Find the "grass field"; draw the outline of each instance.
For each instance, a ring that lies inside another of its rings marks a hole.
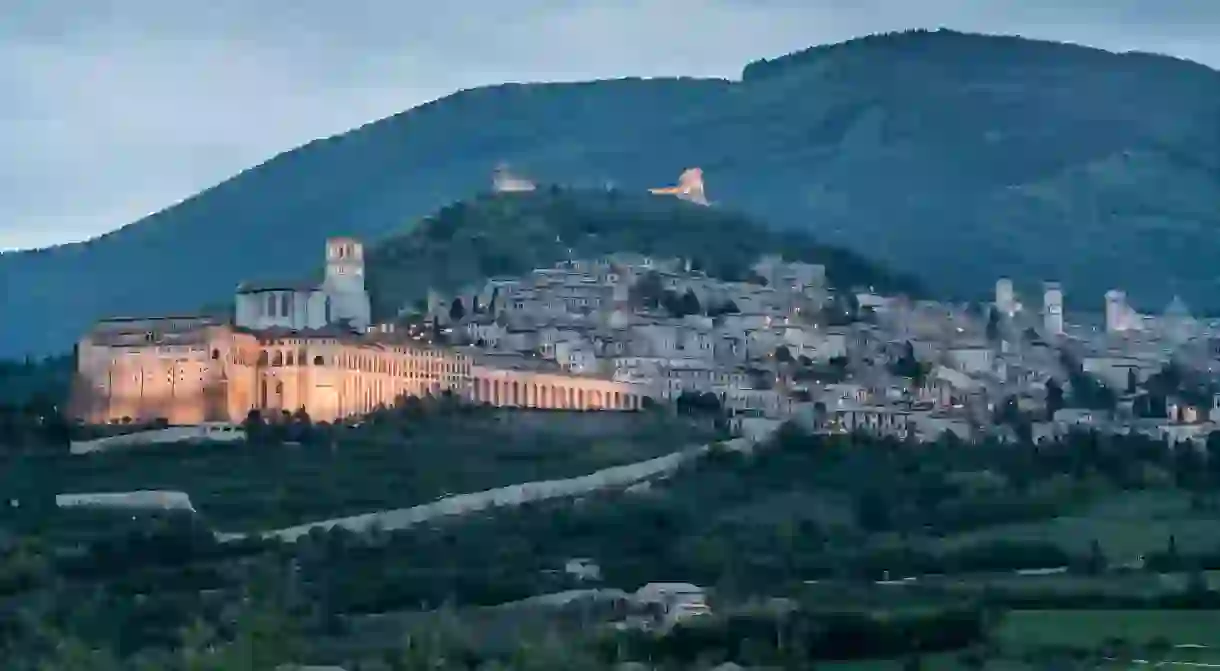
[[[57,493],[168,489],[188,492],[197,510],[216,528],[226,531],[242,531],[290,525],[312,520],[426,503],[444,495],[472,492],[525,481],[579,476],[603,468],[652,458],[710,438],[706,433],[651,414],[565,413],[521,413],[499,412],[428,419],[402,427],[349,429],[332,446],[175,445],[121,452],[50,458],[0,466],[0,492],[40,504],[1,511],[0,515],[21,514],[43,506]]]
[[[996,638],[1005,646],[1048,646],[1065,645],[1095,647],[1112,638],[1121,638],[1139,646],[1161,636],[1175,645],[1198,645],[1220,649],[1220,611],[1158,610],[1039,610],[1035,611],[1014,611],[1007,614],[999,627]]]
[[[1055,594],[1068,596],[1078,594],[1152,598],[1169,590],[1179,591],[1185,588],[1188,579],[1185,574],[1163,575],[1141,572],[1109,573],[1095,576],[1067,573],[1044,575],[995,574],[947,576],[921,579],[918,584],[925,587],[942,588],[953,593],[978,595],[987,590],[992,589],[1019,595]]]
[[[834,671],[901,671],[905,669],[906,659],[894,660],[869,660],[819,663],[816,668]],[[928,671],[977,671],[961,663],[960,653],[946,653],[921,657],[922,669]],[[1019,660],[996,659],[988,661],[984,671],[1046,671],[1043,667],[1028,664]]]
[[[1175,646],[1163,658],[1168,668],[1209,668],[1220,663],[1220,611],[1202,611],[1118,610],[1114,611],[1074,610],[1030,611],[1008,612],[994,636],[1000,652],[986,658],[984,671],[1044,671],[1048,668],[1120,670],[1154,665],[1093,658],[1077,661],[1076,665],[1049,666],[1046,659],[1030,655],[1040,649],[1057,648],[1102,649],[1108,639],[1124,639],[1129,645],[1129,658],[1148,661],[1147,644],[1160,636]],[[904,668],[905,659],[892,660],[869,660],[818,664],[818,668],[836,671],[896,671]],[[965,671],[974,667],[964,663],[962,652],[927,655],[922,658],[922,668],[931,671]]]
[[[1089,552],[1092,542],[1096,540],[1111,563],[1133,562],[1149,552],[1165,550],[1172,535],[1180,551],[1186,552],[1211,550],[1220,536],[1220,516],[1202,514],[1191,510],[1188,496],[1180,492],[1123,492],[1080,512],[1043,521],[999,526],[950,537],[942,541],[941,546],[950,548],[997,540],[1042,541],[1054,543],[1075,554],[1084,555]]]

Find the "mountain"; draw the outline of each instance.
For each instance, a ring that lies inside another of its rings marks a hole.
[[[776,230],[732,211],[701,206],[673,198],[601,189],[569,189],[550,187],[535,191],[489,194],[448,206],[401,232],[380,240],[366,255],[368,285],[375,314],[392,315],[426,297],[427,289],[460,290],[487,276],[523,274],[534,268],[550,266],[566,258],[591,258],[623,250],[661,257],[682,257],[716,277],[733,280],[745,279],[753,262],[767,253],[781,253],[790,260],[824,264],[832,287],[874,286],[881,290],[918,294],[923,290],[917,279],[891,273],[851,251],[817,244],[806,232]]]
[[[973,298],[985,295],[1000,274],[1024,283],[1053,278],[1065,283],[1069,307],[1099,308],[1103,291],[1121,285],[1138,306],[1160,307],[1176,292],[1195,308],[1220,308],[1213,239],[1220,217],[1220,73],[1197,64],[1148,54],[1116,54],[1075,46],[1005,37],[919,31],[864,38],[746,65],[741,80],[631,79],[572,84],[505,85],[466,91],[278,156],[184,202],[91,242],[0,257],[0,355],[63,349],[92,319],[105,314],[186,311],[227,296],[239,281],[277,278],[314,268],[325,237],[345,233],[373,241],[434,210],[485,188],[495,167],[504,161],[534,181],[638,191],[668,185],[686,168],[701,167],[714,205],[749,213],[777,227],[809,231],[823,242],[848,246],[889,266],[921,276],[937,294]]]

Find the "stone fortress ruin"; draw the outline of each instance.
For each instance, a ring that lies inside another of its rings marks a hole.
[[[703,172],[701,168],[695,167],[686,170],[680,175],[677,186],[648,189],[650,193],[657,195],[671,195],[686,201],[707,206],[709,202],[706,197],[703,179]]]
[[[649,193],[656,195],[671,195],[683,200],[702,205],[709,205],[704,186],[702,168],[694,167],[682,172],[675,186],[654,188],[648,189]],[[507,163],[499,163],[492,174],[492,189],[494,193],[516,193],[537,191],[537,184],[513,171]]]
[[[502,163],[498,165],[493,173],[493,192],[500,193],[530,192],[536,190],[536,184],[532,181],[516,174],[512,172],[507,164]]]

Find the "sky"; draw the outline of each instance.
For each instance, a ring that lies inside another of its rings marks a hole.
[[[1086,44],[1119,51],[1138,50],[1169,54],[1220,67],[1220,2],[1213,0],[495,0],[7,0],[0,23],[0,250],[43,246],[91,238],[165,208],[274,155],[320,137],[336,134],[465,88],[509,81],[563,81],[628,76],[708,76],[736,78],[745,62],[872,33],[921,27],[1020,35]]]

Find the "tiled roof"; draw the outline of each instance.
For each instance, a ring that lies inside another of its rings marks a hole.
[[[291,280],[289,281],[256,281],[244,282],[237,287],[237,294],[244,294],[275,291],[310,292],[320,289],[318,282],[310,282],[298,280]]]

